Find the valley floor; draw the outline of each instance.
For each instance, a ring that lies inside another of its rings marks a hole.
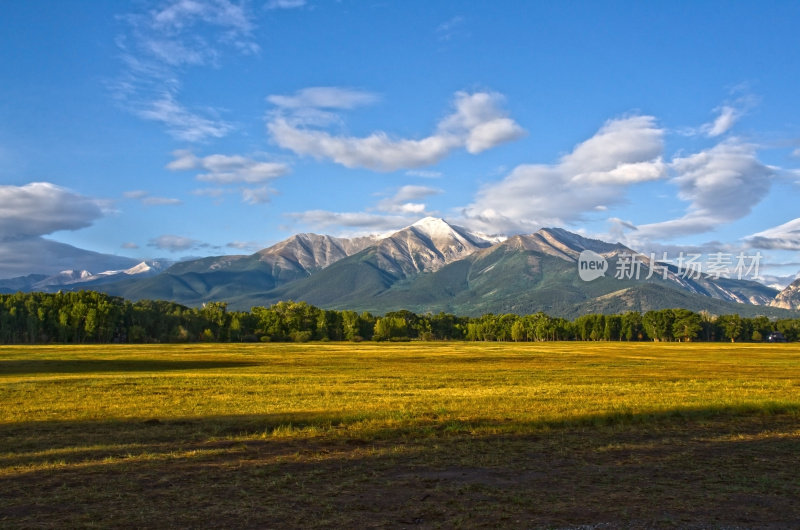
[[[800,455],[800,346],[795,344],[451,343],[359,344],[315,344],[2,347],[0,356],[0,527],[375,527],[390,528],[515,527],[578,528],[784,528],[800,526]]]

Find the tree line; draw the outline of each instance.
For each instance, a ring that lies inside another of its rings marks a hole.
[[[134,302],[92,291],[54,293],[21,293],[0,295],[0,344],[87,343],[245,342],[363,341],[450,340],[519,342],[569,340],[592,341],[764,341],[771,333],[780,332],[789,341],[800,340],[800,319],[771,320],[766,317],[745,318],[735,314],[718,316],[681,309],[668,309],[639,313],[633,311],[617,315],[587,314],[570,321],[540,312],[528,315],[504,314],[488,314],[478,317],[462,317],[444,313],[419,315],[404,309],[378,316],[365,312],[326,310],[301,302],[280,302],[269,307],[254,307],[249,311],[229,311],[225,303],[208,303],[197,309],[170,302],[145,300]]]

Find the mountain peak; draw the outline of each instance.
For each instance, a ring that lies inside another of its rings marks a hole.
[[[430,217],[426,217],[412,224],[409,228],[415,228],[432,237],[441,236],[451,236],[458,231],[451,225],[441,218]]]

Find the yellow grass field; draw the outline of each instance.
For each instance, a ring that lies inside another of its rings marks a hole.
[[[351,343],[0,347],[0,527],[411,527],[418,528],[485,527],[605,528],[632,527],[800,527],[800,345],[607,343],[413,343],[391,344]]]

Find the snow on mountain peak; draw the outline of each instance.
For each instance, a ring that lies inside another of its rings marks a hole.
[[[441,218],[430,217],[426,217],[414,223],[410,226],[419,230],[432,237],[445,237],[450,236],[457,231],[449,224]]]

